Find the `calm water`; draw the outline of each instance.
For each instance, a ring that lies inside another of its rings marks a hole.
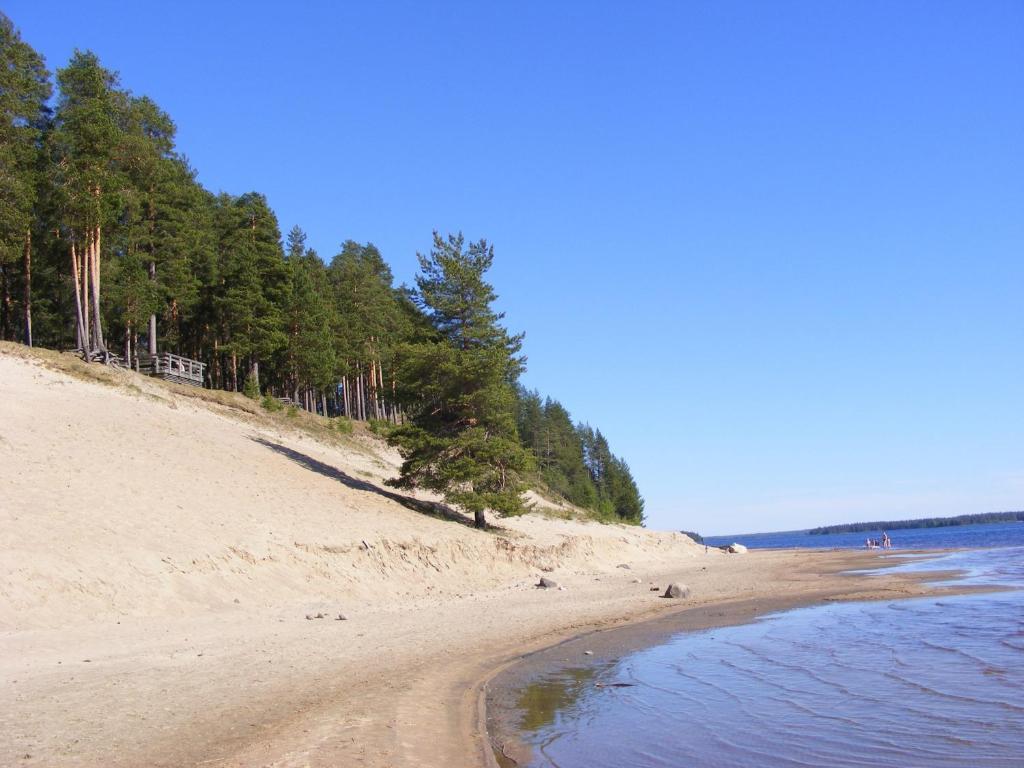
[[[962,526],[925,529],[888,529],[894,549],[951,548],[981,548],[1015,546],[1024,546],[1024,522]],[[752,548],[863,548],[867,537],[880,539],[882,530],[869,532],[816,535],[810,535],[805,531],[796,531],[705,537],[705,541],[712,547],[738,542]]]
[[[971,582],[997,584],[1016,589],[991,594],[867,603],[837,604],[790,611],[747,625],[679,635],[667,642],[601,666],[559,670],[523,689],[520,698],[523,735],[534,746],[535,768],[731,766],[1024,766],[1024,530],[1010,529],[1003,540],[1015,546],[956,553],[902,567],[912,569],[965,569]],[[965,546],[953,536],[945,546]],[[967,537],[984,535],[962,529]]]

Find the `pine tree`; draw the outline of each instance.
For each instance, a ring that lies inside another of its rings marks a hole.
[[[522,476],[533,467],[528,452],[520,445],[515,422],[516,397],[513,385],[525,362],[517,356],[523,336],[510,336],[498,321],[502,318],[490,306],[497,296],[483,277],[493,260],[493,250],[482,240],[464,251],[462,234],[444,240],[435,232],[433,249],[429,256],[419,256],[422,273],[417,278],[416,301],[433,322],[437,338],[417,344],[406,344],[400,349],[401,379],[412,420],[390,432],[389,441],[398,447],[404,459],[400,477],[391,484],[403,488],[424,487],[442,492],[448,501],[472,513],[477,527],[486,528],[486,509],[512,515],[522,511]]]
[[[231,389],[239,391],[239,363],[248,362],[246,375],[254,378],[259,386],[261,361],[268,360],[288,345],[284,330],[282,312],[288,284],[288,274],[281,245],[277,220],[263,196],[257,193],[249,193],[237,198],[223,195],[218,199],[219,273],[221,283],[217,306],[223,343],[221,349],[230,359]]]
[[[385,418],[390,404],[393,417],[394,361],[394,348],[408,333],[407,307],[403,307],[401,296],[392,286],[392,273],[376,247],[371,244],[361,245],[350,240],[344,243],[340,252],[334,257],[328,270],[337,312],[334,337],[346,406],[346,414],[360,419]]]
[[[68,66],[57,71],[59,90],[52,147],[56,156],[51,164],[53,184],[60,200],[63,237],[70,256],[76,312],[77,342],[88,358],[92,352],[107,352],[102,322],[101,288],[103,241],[103,229],[114,222],[120,209],[119,192],[124,185],[118,165],[128,96],[120,89],[117,75],[101,66],[95,54],[76,50]]]
[[[21,286],[20,336],[28,346],[32,346],[32,231],[41,177],[41,142],[48,115],[47,102],[51,93],[49,74],[40,55],[22,40],[8,17],[0,12],[0,338],[9,340],[18,321],[15,317],[14,277],[19,265]]]
[[[172,332],[182,306],[194,302],[197,290],[196,280],[188,271],[190,252],[196,245],[185,233],[194,227],[192,207],[188,187],[195,185],[190,170],[174,152],[175,125],[169,116],[147,97],[129,98],[123,117],[120,162],[123,169],[122,208],[114,235],[117,253],[133,262],[141,263],[152,285],[148,292],[159,299],[150,303],[151,314],[137,324],[122,328],[126,336],[126,349],[130,351],[132,339],[141,331],[147,336],[149,355],[156,354],[158,347],[158,314],[171,323]],[[125,265],[117,270],[120,276],[131,274]]]
[[[577,427],[584,452],[584,461],[598,494],[597,512],[603,517],[616,518],[629,523],[642,524],[644,503],[626,462],[613,455],[606,439],[599,430],[593,430],[588,424]]]
[[[290,388],[296,401],[301,401],[300,390],[318,391],[322,398],[334,384],[337,366],[332,337],[333,329],[337,322],[325,266],[315,252],[305,248],[305,234],[296,225],[288,235],[287,262],[289,273],[289,291],[285,312],[285,323],[288,336],[288,357],[290,369]]]
[[[450,343],[463,350],[479,347],[503,347],[508,354],[507,376],[510,383],[515,382],[524,368],[524,360],[517,356],[522,346],[523,335],[511,336],[498,322],[504,318],[504,313],[495,313],[491,307],[497,297],[492,287],[482,279],[491,266],[494,258],[493,248],[483,239],[466,247],[462,232],[444,238],[433,232],[433,247],[429,256],[417,255],[422,273],[416,278],[418,304],[437,329]]]

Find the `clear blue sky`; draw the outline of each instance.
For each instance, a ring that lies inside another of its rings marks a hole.
[[[377,243],[401,281],[410,281],[433,228],[491,239],[498,253],[492,275],[511,329],[527,331],[528,385],[559,398],[574,416],[600,427],[630,464],[645,495],[650,525],[728,534],[875,518],[940,515],[1024,508],[1024,4],[1018,0],[885,2],[429,3],[8,2],[4,9],[53,68],[64,65],[74,47],[93,49],[132,91],[153,97],[178,123],[180,145],[212,190],[264,192],[287,229],[298,223],[326,259],[348,238]]]

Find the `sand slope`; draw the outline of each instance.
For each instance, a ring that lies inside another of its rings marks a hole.
[[[633,528],[541,519],[533,516],[499,523],[508,530],[498,536],[407,509],[381,480],[397,473],[398,456],[377,441],[362,439],[324,443],[268,420],[187,399],[168,387],[128,372],[119,374],[132,389],[83,382],[12,355],[0,355],[0,610],[0,628],[50,627],[121,616],[186,615],[233,608],[235,598],[260,607],[338,601],[354,607],[386,597],[404,601],[497,585],[547,569],[611,569],[625,557],[646,559],[688,555],[695,548],[679,534],[654,534]]]

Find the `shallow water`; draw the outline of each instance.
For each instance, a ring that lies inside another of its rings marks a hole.
[[[1024,766],[1024,590],[995,593],[886,602],[835,604],[796,610],[768,617],[754,624],[677,635],[666,643],[593,668],[555,671],[521,691],[522,737],[535,748],[533,766],[566,768],[688,766]],[[1024,588],[1024,546],[957,553],[902,569],[964,569],[972,582]]]

